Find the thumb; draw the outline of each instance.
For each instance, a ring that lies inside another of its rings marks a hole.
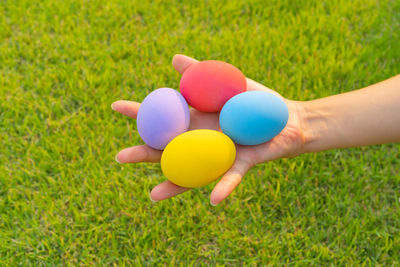
[[[232,167],[224,175],[214,188],[211,194],[210,199],[210,203],[214,206],[218,204],[222,201],[229,196],[229,195],[238,185],[241,182],[242,178],[251,167],[249,163],[245,161],[236,159]]]

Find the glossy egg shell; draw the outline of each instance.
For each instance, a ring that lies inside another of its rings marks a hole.
[[[232,97],[247,90],[247,85],[245,77],[238,68],[226,62],[211,60],[196,63],[189,67],[183,74],[180,83],[180,91],[190,105],[200,111],[207,112],[219,112],[224,104]]]
[[[232,139],[235,143],[243,145],[257,145],[269,141],[283,130],[287,123],[289,116],[288,108],[283,100],[279,97],[269,92],[257,91],[250,91],[237,95],[229,100],[224,106],[220,114],[220,124],[222,131]]]
[[[151,147],[160,150],[164,149],[171,140],[180,134],[188,130],[190,119],[190,114],[188,105],[183,96],[176,90],[169,88],[160,88],[148,94],[141,104],[137,116],[137,127],[139,134],[145,143]]]
[[[161,160],[161,167],[164,174],[172,183],[180,186],[193,188],[205,185],[213,181],[223,175],[232,165],[235,159],[236,153],[235,145],[224,133],[212,130],[203,129],[197,130],[189,131],[178,136],[169,143],[163,152]]]

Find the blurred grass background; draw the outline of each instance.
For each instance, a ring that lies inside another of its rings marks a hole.
[[[394,266],[400,264],[400,144],[331,151],[267,163],[252,169],[229,199],[217,207],[210,206],[209,197],[213,184],[155,204],[147,197],[150,189],[165,179],[157,164],[119,165],[113,159],[121,148],[140,143],[134,120],[111,111],[110,104],[117,99],[142,100],[150,91],[163,86],[178,88],[180,76],[172,69],[171,60],[175,53],[182,53],[201,60],[214,59],[226,61],[239,67],[247,76],[264,84],[291,99],[308,100],[357,89],[383,80],[400,73],[400,4],[399,0],[269,1],[54,1],[0,0],[0,265],[81,265],[189,266],[334,265]]]

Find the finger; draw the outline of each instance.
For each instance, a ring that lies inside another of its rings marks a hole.
[[[162,151],[156,150],[146,145],[139,145],[141,146],[136,146],[128,148],[122,150],[116,155],[115,160],[120,163],[128,163],[149,162],[159,162],[161,158]]]
[[[221,179],[214,188],[211,194],[210,199],[210,203],[214,206],[218,204],[226,198],[238,185],[241,182],[242,178],[250,168],[250,164],[242,160],[236,160],[231,168]]]
[[[265,91],[273,94],[283,99],[283,98],[280,94],[273,90],[251,79],[247,78],[246,77],[247,85],[247,90],[250,91]]]
[[[140,103],[132,101],[123,100],[119,100],[113,103],[112,102],[111,108],[116,111],[122,114],[130,117],[136,119],[137,115],[140,105]]]
[[[193,64],[198,62],[198,61],[190,57],[184,55],[178,54],[173,57],[172,63],[175,69],[181,74],[182,74]]]
[[[187,188],[176,185],[169,181],[166,181],[162,183],[153,188],[153,189],[150,194],[150,197],[152,201],[158,201],[170,198],[177,195],[187,191],[191,188]]]

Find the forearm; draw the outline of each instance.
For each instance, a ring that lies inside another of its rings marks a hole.
[[[346,93],[306,102],[304,102],[304,135],[305,141],[304,152],[315,152],[330,149],[380,144],[394,142],[400,142],[400,74],[390,79],[362,89]]]

